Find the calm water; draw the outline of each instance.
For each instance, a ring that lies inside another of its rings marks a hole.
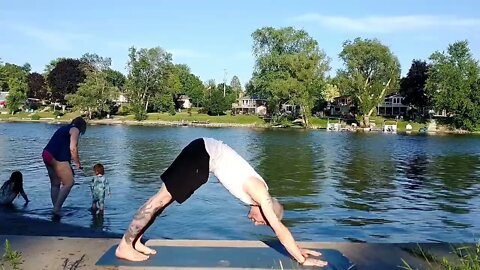
[[[201,136],[208,136],[221,139],[238,151],[267,181],[273,194],[286,204],[285,222],[298,240],[319,241],[352,241],[385,242],[473,241],[479,238],[480,226],[480,136],[412,136],[373,134],[331,133],[321,131],[242,129],[236,128],[228,129],[108,126],[90,126],[80,142],[80,153],[84,167],[91,167],[97,162],[103,162],[112,188],[112,198],[107,198],[104,222],[95,221],[87,210],[90,206],[89,176],[76,175],[76,184],[65,204],[68,214],[61,222],[112,232],[123,233],[134,213],[161,185],[159,175],[189,141]],[[147,232],[147,237],[191,239],[254,239],[273,235],[266,227],[254,227],[246,217],[248,209],[223,189],[215,178],[211,177],[208,183],[183,205],[173,204]],[[1,123],[0,128],[0,176],[3,183],[14,169],[24,173],[26,191],[32,201],[26,208],[22,207],[23,199],[16,199],[16,211],[21,214],[50,220],[49,180],[40,155],[42,149],[58,126],[46,124],[14,123]]]

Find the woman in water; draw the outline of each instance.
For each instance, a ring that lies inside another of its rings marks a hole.
[[[87,125],[85,120],[81,117],[76,117],[70,124],[62,126],[54,133],[49,142],[44,149],[42,155],[43,160],[47,169],[51,184],[51,198],[53,206],[53,211],[54,215],[61,215],[61,209],[64,202],[69,194],[71,189],[74,184],[74,177],[73,170],[71,166],[71,159],[75,162],[78,169],[82,169],[78,152],[78,142],[80,135],[85,133]]]

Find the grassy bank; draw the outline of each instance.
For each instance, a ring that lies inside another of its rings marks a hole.
[[[261,117],[250,115],[230,115],[229,113],[221,116],[211,116],[206,114],[202,114],[195,110],[191,112],[182,112],[172,115],[168,113],[149,113],[146,120],[143,124],[149,125],[153,124],[170,125],[168,124],[176,125],[181,124],[209,126],[210,125],[213,127],[218,126],[229,127],[227,126],[264,127],[271,127],[272,125],[266,122]],[[37,120],[42,122],[59,121],[67,122],[81,114],[78,112],[68,112],[58,118],[53,112],[38,112],[34,113],[20,112],[13,115],[9,114],[4,110],[0,110],[0,121],[33,121]],[[411,121],[388,119],[381,117],[371,117],[370,121],[375,124],[377,128],[381,129],[384,123],[391,124],[397,123],[397,131],[402,133],[406,131],[407,124],[412,125],[412,132],[418,132],[420,128],[428,127],[428,123],[423,123]],[[91,123],[103,124],[112,123],[138,124],[142,126],[142,122],[135,121],[134,115],[114,115],[112,119],[93,119]],[[323,118],[311,117],[310,122],[311,128],[316,129],[326,129],[328,122],[337,124],[340,120],[333,118]],[[436,124],[440,131],[440,133],[445,132],[450,132],[447,126]],[[289,124],[285,126],[299,127],[299,124]],[[459,132],[451,131],[451,133],[466,133],[464,132]],[[342,120],[342,125],[346,124]]]
[[[173,115],[166,113],[149,113],[147,119],[152,121],[159,120],[157,121],[178,122],[185,121],[192,122],[196,121],[197,122],[220,123],[242,124],[249,125],[261,125],[266,124],[264,120],[256,116],[250,115],[241,115],[233,116],[228,114],[220,116],[210,116],[206,114],[201,114],[194,112],[190,114],[186,112],[180,112]],[[125,118],[129,120],[134,120],[133,115],[130,115]]]

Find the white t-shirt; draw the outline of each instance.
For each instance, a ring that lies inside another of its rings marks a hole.
[[[251,197],[244,191],[244,184],[249,177],[255,177],[261,180],[265,185],[268,191],[268,186],[262,177],[251,167],[249,163],[230,147],[221,141],[211,138],[203,138],[206,150],[210,157],[209,165],[210,171],[216,176],[219,181],[231,194],[239,199],[244,203],[250,205],[254,203]]]

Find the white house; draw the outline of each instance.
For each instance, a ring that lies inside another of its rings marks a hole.
[[[191,98],[189,96],[185,95],[181,95],[177,97],[176,102],[177,105],[179,109],[188,109],[192,107],[192,105]]]
[[[384,116],[394,116],[405,115],[408,109],[408,106],[403,104],[404,97],[402,95],[398,94],[390,94],[392,95],[387,95],[382,103],[378,104],[377,109],[377,115]]]

